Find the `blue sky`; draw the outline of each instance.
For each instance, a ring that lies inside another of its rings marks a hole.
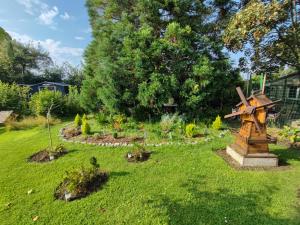
[[[49,52],[50,56],[54,59],[57,64],[60,64],[67,61],[74,65],[79,65],[82,60],[82,55],[86,47],[91,40],[91,31],[88,19],[87,11],[84,5],[86,0],[1,0],[0,17],[0,26],[4,28],[13,38],[25,43],[31,42],[34,45],[39,45]]]

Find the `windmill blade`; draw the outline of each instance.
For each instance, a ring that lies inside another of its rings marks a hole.
[[[237,87],[236,89],[238,93],[238,94],[242,101],[245,106],[249,106],[249,104],[246,99],[240,87]]]
[[[260,127],[259,122],[258,123],[257,119],[254,114],[251,114],[251,116],[254,122],[256,127],[260,134],[262,131]]]
[[[279,100],[269,103],[259,106],[256,107],[256,109],[257,109],[269,106],[277,104],[277,103],[282,101],[283,100]]]
[[[224,116],[224,118],[228,118],[240,115],[244,113],[244,111],[237,111],[239,112],[235,112]]]

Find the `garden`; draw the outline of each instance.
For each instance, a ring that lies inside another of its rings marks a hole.
[[[90,32],[81,31],[81,36],[75,36],[76,44],[85,40],[82,34],[89,35],[90,40],[83,49],[64,46],[68,41],[43,40],[26,44],[27,35],[20,35],[20,40],[14,40],[15,32],[9,32],[0,26],[0,225],[18,224],[73,225],[80,224],[211,225],[227,224],[244,225],[300,225],[300,119],[281,125],[276,120],[282,100],[269,98],[265,91],[266,85],[286,74],[300,72],[299,23],[300,8],[296,1],[200,1],[156,0],[150,1],[86,0],[86,11],[90,26]],[[43,19],[56,36],[69,34],[67,24],[73,22],[76,29],[82,25],[78,15],[71,15],[41,1],[16,1],[25,6],[25,13],[38,17],[39,27]],[[299,88],[289,87],[275,96],[299,97]],[[83,64],[77,67],[69,62],[60,62],[68,59],[66,52]],[[31,10],[35,6],[48,13],[38,16],[39,9]],[[46,45],[52,47],[49,53],[42,47]],[[58,25],[64,22],[66,30]]]

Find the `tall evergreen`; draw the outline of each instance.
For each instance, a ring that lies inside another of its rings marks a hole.
[[[172,101],[178,105],[178,110],[182,113],[187,113],[193,116],[203,113],[222,110],[226,104],[231,104],[234,88],[239,80],[239,75],[238,71],[233,70],[223,48],[221,37],[222,29],[229,10],[230,1],[218,1],[211,2],[192,0],[154,0],[150,1],[144,0],[87,0],[87,6],[93,33],[93,39],[85,53],[86,62],[85,71],[85,78],[82,89],[82,103],[88,110],[98,110],[102,107],[111,112],[139,113],[144,112],[155,114],[161,114],[165,103]]]

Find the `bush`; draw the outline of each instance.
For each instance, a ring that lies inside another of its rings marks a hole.
[[[177,114],[172,115],[166,114],[168,115],[163,115],[161,118],[160,126],[162,131],[166,134],[177,128],[181,128],[184,122],[183,118],[182,117],[177,115]]]
[[[49,108],[53,103],[53,108],[51,112],[51,113],[55,115],[63,115],[65,111],[65,104],[64,99],[61,92],[57,91],[43,90],[39,92],[34,94],[31,98],[30,102],[29,103],[31,111],[36,115],[46,115]]]
[[[81,131],[83,135],[87,135],[90,134],[90,130],[91,130],[89,123],[88,124],[87,120],[82,120]]]
[[[16,113],[24,115],[29,113],[28,106],[29,92],[29,88],[27,87],[23,87],[16,84],[10,84],[4,83],[0,81],[0,109],[3,110],[12,110]]]
[[[220,116],[218,115],[215,120],[212,124],[212,128],[216,130],[220,130],[222,126],[222,121]]]
[[[82,123],[85,121],[87,121],[87,117],[86,114],[83,114],[82,119]]]
[[[65,101],[66,113],[69,115],[73,115],[77,112],[78,113],[83,112],[83,110],[80,105],[80,94],[76,86],[69,86],[69,91],[68,95],[65,96]]]
[[[83,168],[69,172],[67,172],[63,180],[60,184],[56,189],[54,195],[56,199],[59,199],[69,201],[84,197],[93,192],[97,191],[101,185],[107,181],[108,177],[107,173],[100,170],[99,165],[95,157],[91,157],[90,162],[93,168]]]
[[[27,117],[20,121],[10,120],[5,123],[6,130],[8,131],[15,130],[19,130],[28,129],[40,126],[43,127],[47,127],[47,120],[45,117],[41,116],[36,116],[38,117]],[[51,117],[49,121],[51,126],[59,123],[62,122],[58,119],[53,118]]]
[[[115,115],[112,117],[113,123],[114,130],[115,128],[117,131],[121,131],[122,130],[122,126],[124,122],[126,122],[127,119],[125,115],[121,114],[116,114],[118,115]]]
[[[195,136],[196,134],[196,124],[192,123],[191,123],[187,125],[185,131],[187,137],[191,138]]]
[[[77,114],[74,120],[74,123],[76,127],[77,127],[81,126],[82,122],[81,118],[79,114]]]
[[[107,123],[108,121],[106,114],[102,112],[99,112],[99,113],[95,115],[95,118],[98,123],[98,124],[102,125]]]

